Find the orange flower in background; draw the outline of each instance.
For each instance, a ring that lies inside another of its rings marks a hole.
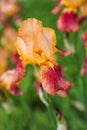
[[[38,78],[40,81],[44,90],[48,93],[52,95],[56,94],[59,90],[64,91],[62,92],[68,93],[68,89],[72,86],[70,82],[62,76],[62,73],[60,68],[58,65],[54,65],[56,64],[54,53],[55,55],[55,52],[59,52],[61,55],[66,56],[70,54],[70,52],[68,51],[63,51],[59,49],[56,45],[56,37],[55,33],[53,29],[47,27],[43,27],[42,22],[34,18],[29,18],[29,19],[24,21],[21,25],[18,32],[18,36],[16,41],[15,44],[16,47],[20,58],[22,62],[21,61],[22,65],[21,69],[24,65],[24,69],[26,65],[31,64],[38,66],[41,72],[40,75],[41,78],[38,77]],[[18,76],[17,77],[20,75],[20,71],[19,70],[19,74],[17,73]],[[55,77],[57,82],[53,81],[55,80]],[[66,94],[60,94],[61,96]],[[18,79],[20,79],[23,77],[21,76],[19,77],[22,77]],[[51,80],[51,84],[50,82]],[[49,71],[50,70],[52,71]]]
[[[22,92],[19,88],[19,87],[15,85],[15,86],[10,87],[12,83],[14,77],[15,71],[16,70],[9,70],[0,75],[0,87],[4,90],[5,90],[14,95],[21,95],[22,93]],[[18,85],[18,84],[17,83],[17,85]]]
[[[0,0],[0,17],[1,15],[0,20],[3,21],[7,18],[5,17],[15,14],[17,11],[18,13],[19,8],[16,0]]]
[[[6,15],[10,15],[18,11],[19,7],[18,9],[17,1],[15,0],[0,0],[0,12],[1,12]]]
[[[17,37],[17,33],[16,30],[10,27],[7,27],[5,30],[1,39],[1,42],[5,50],[11,53],[16,51],[14,44],[15,41]]]
[[[5,29],[5,30],[1,38],[1,42],[3,46],[3,49],[0,49],[0,63],[1,61],[0,68],[0,87],[4,90],[5,90],[14,95],[21,95],[23,92],[19,89],[18,85],[19,87],[19,82],[20,78],[24,76],[25,72],[25,69],[23,65],[22,67],[22,63],[20,59],[19,61],[19,56],[17,52],[16,51],[16,47],[15,49],[14,43],[17,37],[17,33],[16,30],[15,30],[9,26]],[[7,70],[7,66],[8,68],[12,68],[12,67],[14,63],[17,63],[17,66],[15,70]]]
[[[12,81],[15,71],[16,70],[10,70],[5,72],[1,75],[0,76],[0,88],[2,86],[3,87],[8,90],[9,90],[10,85]]]
[[[78,8],[80,10],[80,14],[85,17],[86,15],[87,17],[87,0],[62,0],[62,4],[66,6],[66,7],[70,12],[70,10],[73,11],[78,11]]]
[[[1,49],[0,50],[0,74],[1,74],[6,70],[8,63],[8,54],[5,50]]]
[[[6,51],[6,53],[8,53],[8,60],[10,58],[10,61],[13,64],[13,63],[17,63],[17,61],[19,60],[19,56],[14,45],[14,43],[17,37],[17,31],[13,28],[11,26],[6,27],[6,29],[5,29],[3,34],[1,38],[1,44],[2,44],[3,48],[4,51]],[[11,57],[11,58],[10,57]],[[8,61],[9,62],[9,61]]]
[[[12,16],[14,20],[16,23],[17,25],[18,23],[18,26],[21,21],[19,14],[18,14],[21,9],[22,11],[22,5],[16,0],[0,0],[0,20],[3,24],[8,25],[9,25],[8,17],[11,16]]]
[[[56,14],[57,13],[58,13],[61,8],[62,5],[64,5],[67,10],[72,11],[76,11],[82,7],[86,5],[84,4],[87,4],[87,0],[58,0],[56,7],[52,10],[52,13]]]
[[[85,16],[87,16],[87,3],[83,6],[82,6],[80,10],[82,15]]]
[[[87,3],[87,0],[61,0],[61,3],[67,7],[72,9],[76,9],[79,8]]]
[[[75,32],[78,31],[78,30],[80,26],[84,21],[87,15],[87,10],[86,3],[87,5],[87,0],[58,0],[58,4],[57,5],[52,11],[52,13],[56,14],[57,13],[58,13],[61,8],[62,5],[66,6],[65,7],[63,10],[63,11],[57,22],[57,26],[60,31],[65,32],[69,32],[67,33],[71,32]],[[80,14],[78,14],[78,12],[80,9]]]

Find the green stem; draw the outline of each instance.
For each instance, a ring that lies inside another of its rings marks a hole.
[[[47,94],[46,96],[48,104],[46,107],[50,118],[54,126],[54,129],[56,130],[58,125],[58,120],[57,122],[56,114],[54,113],[56,113],[53,109],[51,101],[51,99],[50,95]]]
[[[50,104],[47,106],[47,110],[50,118],[53,123],[55,130],[56,130],[57,126],[57,122],[55,114],[54,114],[52,106]]]

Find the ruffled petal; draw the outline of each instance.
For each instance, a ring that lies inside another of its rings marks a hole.
[[[30,18],[30,19],[24,21],[21,25],[19,30],[17,39],[15,43],[15,45],[20,56],[20,58],[24,63],[24,64],[28,65],[26,64],[35,64],[39,65],[46,64],[49,62],[47,61],[52,61],[53,59],[53,54],[55,50],[54,47],[55,49],[56,41],[56,36],[54,30],[50,28],[44,27],[43,28],[42,22],[34,18]]]
[[[49,94],[54,95],[58,92],[61,96],[67,95],[68,91],[72,86],[72,85],[66,78],[62,76],[62,70],[60,66],[56,65],[52,68],[50,67],[44,67],[46,68],[42,69],[42,86],[45,91]]]

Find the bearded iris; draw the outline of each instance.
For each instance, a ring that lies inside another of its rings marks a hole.
[[[58,4],[57,5],[52,11],[52,13],[56,14],[57,13],[60,11],[62,5],[64,5],[64,8],[62,13],[59,18],[57,22],[57,26],[60,31],[65,32],[69,32],[67,33],[71,32],[75,32],[78,31],[78,30],[80,26],[83,22],[87,15],[87,0],[82,0],[84,1],[80,0],[58,0]],[[80,14],[78,13],[79,11],[80,9]]]
[[[43,26],[42,22],[34,18],[30,18],[26,20],[21,24],[21,25],[18,32],[18,36],[16,41],[15,44],[17,51],[19,55],[19,59],[16,70],[14,76],[14,80],[11,85],[11,88],[25,75],[25,67],[30,64],[35,65],[33,66],[38,66],[40,72],[39,77],[40,83],[42,84],[42,88],[48,93],[52,95],[54,95],[58,92],[61,96],[63,95],[65,96],[68,92],[68,91],[72,86],[72,84],[65,78],[62,75],[61,67],[56,63],[56,59],[54,55],[57,52],[65,56],[69,55],[71,53],[68,51],[63,51],[59,49],[56,45],[56,35],[53,29],[46,27]]]

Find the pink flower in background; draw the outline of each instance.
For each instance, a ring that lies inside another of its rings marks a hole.
[[[75,32],[78,31],[80,26],[84,21],[87,16],[87,10],[86,12],[87,6],[87,1],[85,0],[82,1],[78,0],[80,1],[74,0],[58,0],[57,3],[56,7],[52,10],[53,15],[54,14],[57,14],[60,10],[61,8],[62,10],[62,6],[64,6],[63,10],[60,16],[59,17],[58,21],[57,22],[57,26],[60,31],[65,32],[69,32],[67,33],[71,32]],[[79,11],[80,9],[80,13],[78,13]]]
[[[10,87],[11,84],[13,79],[14,79],[14,76],[15,70],[9,70],[5,72],[0,75],[0,87],[4,90],[14,95],[18,95],[23,94],[20,92],[23,92],[19,89],[18,85],[17,87],[16,85],[11,88]]]
[[[77,13],[73,12],[69,11],[71,12],[67,11],[66,11],[62,12],[62,13],[59,18],[57,22],[57,26],[60,31],[65,32],[76,32],[79,28],[78,16]]]
[[[8,66],[11,68],[12,68],[12,64],[13,64],[18,63],[16,62],[20,59],[19,58],[18,54],[14,45],[14,43],[17,37],[17,31],[13,28],[11,26],[7,26],[9,27],[6,27],[1,38],[1,43],[3,47],[3,49],[8,55],[8,60],[9,58],[8,62]],[[10,62],[11,64],[9,64]]]
[[[23,65],[22,64],[21,60],[20,59],[17,65],[16,70],[15,69],[11,70],[8,70],[0,75],[0,84],[1,88],[5,89],[5,90],[14,95],[19,95],[23,94],[23,91],[18,88],[20,87],[18,87],[20,83],[19,81],[22,77],[23,79],[23,77],[25,74],[25,69]]]
[[[17,37],[17,31],[10,26],[8,28],[7,26],[1,38],[1,42],[4,48],[8,53],[12,53],[16,52],[16,47],[15,49],[14,43]]]

